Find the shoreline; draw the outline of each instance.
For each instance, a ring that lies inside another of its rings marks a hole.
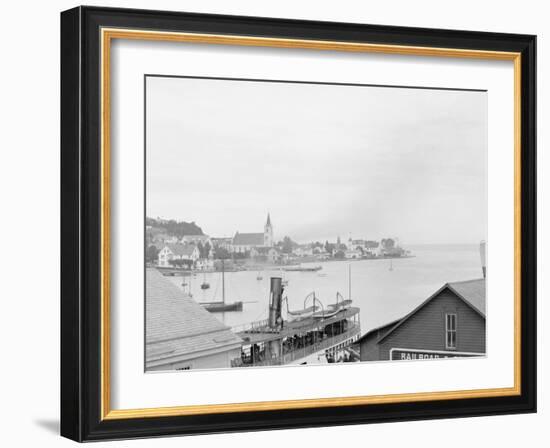
[[[267,263],[261,264],[252,264],[240,265],[230,268],[224,270],[225,273],[249,271],[284,270],[287,268],[297,268],[304,264],[309,264],[335,262],[350,262],[373,261],[416,258],[416,255],[405,255],[401,256],[383,256],[371,257],[344,259],[320,259],[305,257],[307,259],[301,260],[295,260],[299,263],[287,264],[271,264]],[[190,276],[198,274],[219,273],[223,271],[219,269],[185,269],[153,265],[148,267],[153,267],[166,276]]]

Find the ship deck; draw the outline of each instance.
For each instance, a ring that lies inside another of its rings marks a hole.
[[[282,329],[278,330],[271,329],[267,324],[235,333],[242,339],[245,344],[254,344],[267,342],[293,336],[297,334],[303,333],[341,321],[350,318],[359,313],[360,309],[357,307],[349,307],[339,312],[335,315],[324,319],[322,318],[309,317],[298,320],[290,321],[285,321]]]

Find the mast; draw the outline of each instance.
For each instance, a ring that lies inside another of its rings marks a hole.
[[[351,300],[351,264],[349,264],[348,267],[348,299]]]
[[[221,261],[222,263],[222,303],[226,304],[225,303],[225,285],[224,266],[224,260],[223,257]]]

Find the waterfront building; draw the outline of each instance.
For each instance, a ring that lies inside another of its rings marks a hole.
[[[169,261],[178,260],[183,260],[188,266],[193,266],[200,256],[198,248],[195,244],[167,243],[163,247],[159,252],[158,257],[158,266],[165,267],[170,267],[174,264]]]
[[[149,233],[151,242],[159,247],[165,244],[173,243],[177,243],[178,242],[178,238],[177,237],[173,235],[169,235],[165,233],[156,233],[152,231]]]
[[[214,268],[214,261],[212,257],[208,257],[210,258],[200,258],[195,261],[195,268],[198,270],[213,270]]]
[[[257,261],[264,261],[274,263],[279,260],[280,256],[279,252],[273,247],[253,247],[250,252],[250,256]]]
[[[301,245],[294,249],[293,252],[296,256],[301,257],[305,257],[314,255],[313,254],[313,249],[310,244],[304,244],[306,245]]]
[[[465,356],[477,356],[484,355],[486,350],[486,303],[485,278],[472,280],[448,283],[444,285],[416,308],[403,317],[373,329],[362,336],[359,340],[361,361],[425,359]]]
[[[241,233],[237,232],[233,238],[230,250],[237,253],[245,253],[250,252],[253,248],[266,247],[273,247],[274,244],[273,227],[268,213],[263,233]]]
[[[210,240],[212,244],[213,247],[219,247],[228,250],[230,250],[232,244],[233,238],[231,237],[211,237]]]
[[[193,244],[198,245],[200,242],[203,246],[204,245],[208,243],[211,247],[212,245],[211,238],[207,235],[185,235],[181,237],[180,242],[183,244]]]
[[[348,249],[344,251],[345,257],[347,259],[358,259],[362,257],[363,256],[363,252],[361,250],[357,249]]]
[[[145,314],[146,326],[145,341],[146,345],[145,356],[146,370],[179,370],[225,368],[231,367],[231,361],[240,357],[242,340],[231,331],[230,327],[223,324],[188,295],[154,269],[148,268],[146,272],[146,307]]]

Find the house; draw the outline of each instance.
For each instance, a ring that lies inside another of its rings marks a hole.
[[[403,317],[371,330],[359,339],[361,361],[427,359],[453,357],[480,356],[486,353],[486,303],[485,278],[466,281],[447,283],[409,313]]]
[[[362,257],[363,256],[363,252],[361,250],[355,249],[348,249],[344,251],[345,257],[347,259],[358,259]]]
[[[231,361],[241,356],[242,340],[232,332],[230,328],[222,323],[174,284],[165,278],[155,269],[148,268],[146,273],[145,336],[145,371],[180,370],[222,368],[231,368]]]
[[[224,249],[229,250],[231,247],[233,239],[232,237],[211,237],[210,240],[213,247],[220,247]]]
[[[257,261],[266,261],[271,263],[275,263],[280,258],[279,253],[275,248],[271,247],[253,247],[250,252],[250,256]]]
[[[313,249],[310,244],[305,244],[307,245],[301,245],[294,249],[293,252],[296,256],[301,257],[305,257],[314,255],[313,254]]]
[[[166,233],[156,233],[152,232],[150,238],[152,243],[156,245],[159,247],[165,244],[175,243],[179,242],[177,237],[173,235],[169,235]]]
[[[171,263],[171,261],[180,260],[189,266],[193,266],[200,256],[200,253],[197,246],[193,244],[172,243],[168,243],[158,252],[158,266],[165,267],[171,267],[175,263]]]
[[[181,237],[180,242],[184,244],[193,244],[197,245],[200,243],[203,245],[210,244],[211,247],[212,245],[211,238],[207,235],[185,235]]]
[[[241,233],[237,232],[233,238],[230,248],[230,252],[241,253],[245,253],[250,252],[252,248],[265,247],[273,247],[274,243],[273,230],[269,214],[268,214],[263,233]]]

